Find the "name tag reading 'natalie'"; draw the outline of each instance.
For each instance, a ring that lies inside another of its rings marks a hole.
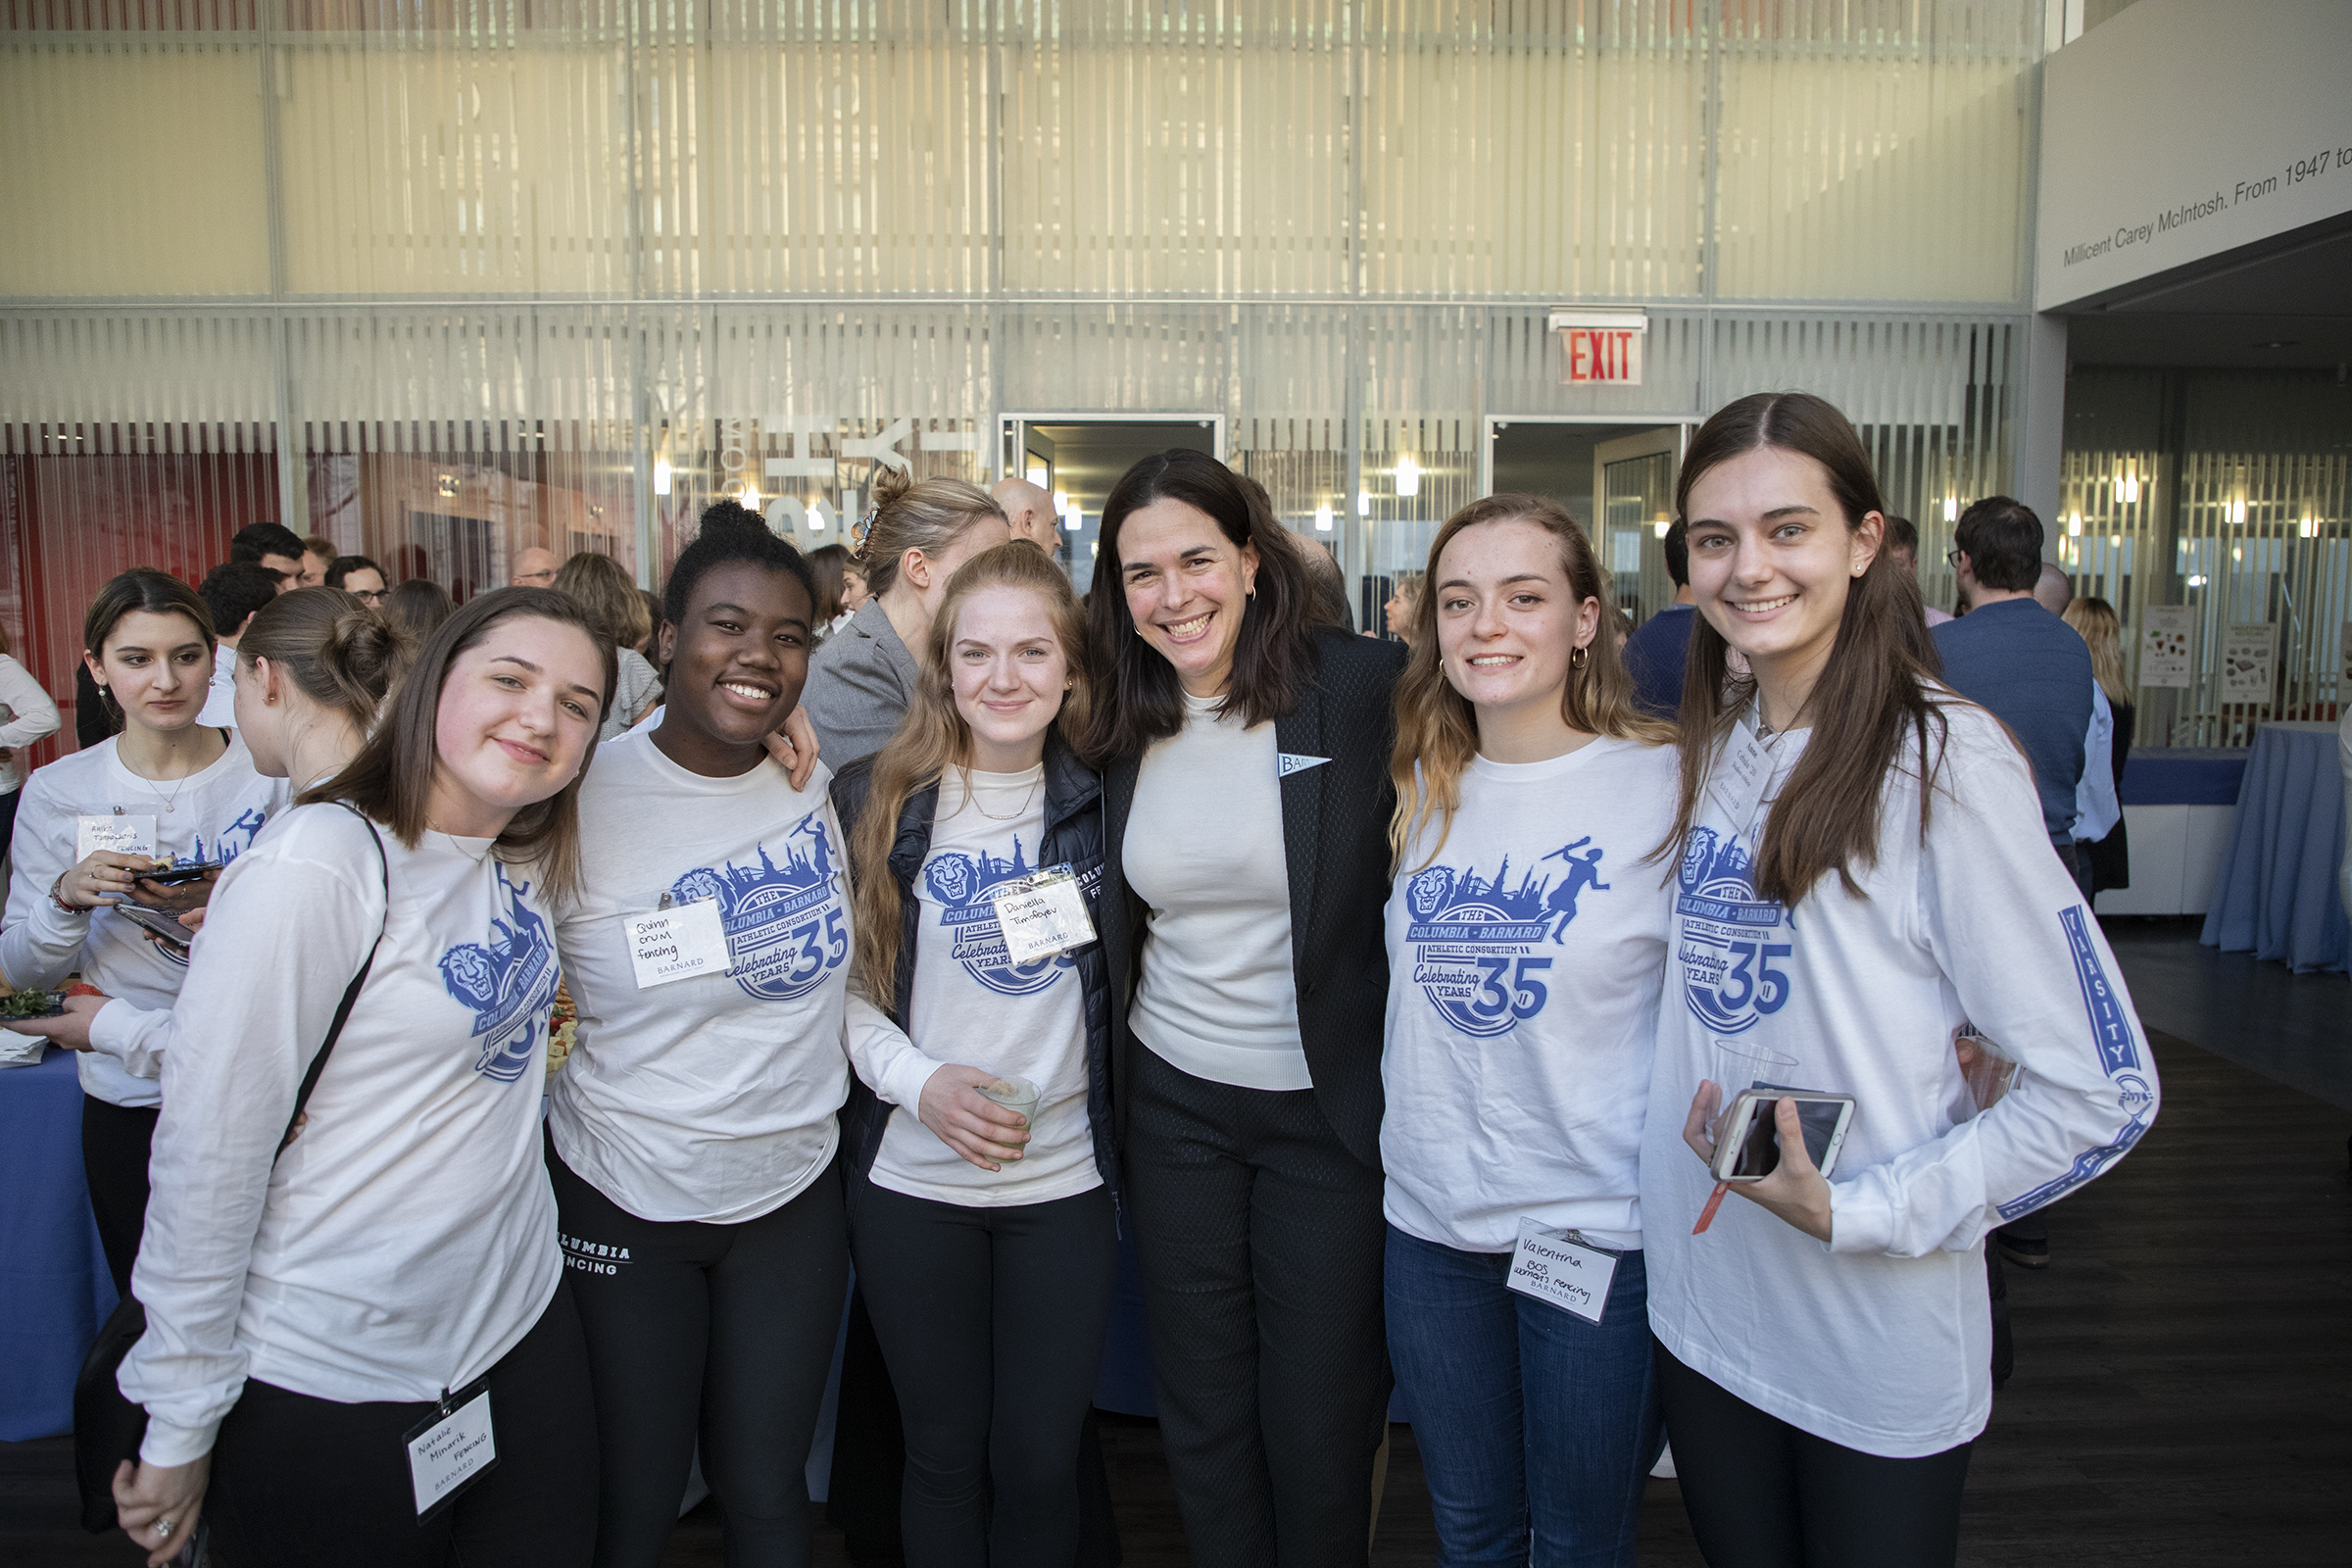
[[[1058,866],[998,885],[990,895],[1010,959],[1016,966],[1035,963],[1095,941],[1096,937],[1081,895],[1078,880],[1069,866]]]

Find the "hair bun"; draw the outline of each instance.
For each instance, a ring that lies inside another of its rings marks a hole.
[[[871,508],[878,512],[900,501],[912,489],[915,482],[910,466],[906,466],[884,468],[875,478],[871,486]]]
[[[318,659],[325,669],[340,680],[380,700],[405,661],[408,651],[406,638],[374,609],[362,606],[336,615],[318,649]]]
[[[705,509],[699,521],[698,538],[716,543],[737,540],[770,532],[762,516],[731,499],[714,502]]]

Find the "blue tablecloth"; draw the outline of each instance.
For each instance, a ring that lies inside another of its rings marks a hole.
[[[2339,759],[2337,725],[2331,722],[2270,723],[2260,727],[2238,799],[2230,847],[2209,902],[2201,942],[2229,952],[2251,951],[2260,958],[2282,960],[2297,972],[2345,969],[2352,958],[2352,931],[2336,883],[2345,849],[2345,794]]]
[[[2133,748],[2129,754],[2119,786],[2120,805],[2129,806],[2180,805],[2231,806],[2237,801],[2250,751],[2242,748]]]
[[[91,1212],[80,1158],[81,1094],[73,1054],[52,1049],[37,1065],[0,1070],[0,1441],[24,1441],[71,1431],[73,1386],[86,1348],[117,1300]]]

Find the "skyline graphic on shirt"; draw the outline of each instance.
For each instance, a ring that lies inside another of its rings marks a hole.
[[[1028,996],[1049,988],[1076,962],[1068,952],[1020,966],[1012,963],[990,894],[998,885],[1033,874],[1017,832],[1010,858],[984,851],[976,857],[952,850],[933,857],[922,873],[925,888],[940,906],[939,925],[951,938],[953,956],[974,981],[1001,996]]]
[[[676,879],[669,892],[675,904],[716,900],[734,962],[728,972],[745,994],[760,1001],[793,1001],[811,992],[848,961],[851,948],[850,921],[840,896],[840,879],[826,821],[813,810],[797,820],[784,834],[784,861],[778,865],[764,841],[757,846],[757,863],[695,867]]]
[[[250,846],[267,820],[267,812],[260,808],[248,807],[217,835],[209,850],[201,830],[192,836],[190,858],[195,863],[217,863],[224,866]],[[148,944],[167,961],[182,969],[189,966],[190,953],[186,947],[175,948],[160,942]]]
[[[531,884],[513,882],[503,864],[495,866],[496,880],[506,899],[507,918],[494,918],[488,942],[454,944],[437,961],[448,994],[475,1012],[472,1035],[481,1041],[475,1072],[499,1082],[514,1082],[533,1062],[552,1008],[559,980],[555,947],[548,921],[526,902]]]
[[[1598,870],[1606,851],[1587,835],[1543,855],[1512,883],[1508,853],[1492,875],[1482,877],[1475,867],[1434,863],[1413,874],[1405,886],[1413,979],[1436,1010],[1456,1030],[1477,1039],[1498,1036],[1541,1013],[1549,997],[1544,975],[1555,959],[1543,949],[1563,946],[1583,893],[1611,891]],[[1556,874],[1545,862],[1561,862]]]
[[[1678,870],[1676,961],[1682,969],[1686,1005],[1710,1031],[1739,1035],[1786,1005],[1791,991],[1788,971],[1774,965],[1793,953],[1794,923],[1780,903],[1758,897],[1751,878],[1752,856],[1738,834],[1727,837],[1703,824],[1690,829]],[[1774,941],[1786,924],[1788,940]]]

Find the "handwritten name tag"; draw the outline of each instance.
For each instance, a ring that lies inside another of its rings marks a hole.
[[[484,1389],[454,1411],[438,1412],[406,1434],[416,1511],[419,1519],[436,1512],[495,1464],[497,1455],[488,1390]]]
[[[1616,1256],[1571,1239],[1571,1233],[1549,1230],[1523,1216],[1520,1222],[1518,1242],[1507,1283],[1510,1290],[1546,1301],[1597,1325],[1601,1321],[1617,1262]]]
[[[733,962],[716,900],[702,901],[625,917],[625,937],[639,989],[645,989],[710,972],[725,973]]]
[[[1060,866],[998,885],[990,895],[1009,956],[1015,965],[1031,964],[1097,940],[1076,878],[1068,866]]]
[[[156,817],[152,814],[85,814],[77,817],[76,859],[81,859],[98,851],[153,857],[156,852]]]

